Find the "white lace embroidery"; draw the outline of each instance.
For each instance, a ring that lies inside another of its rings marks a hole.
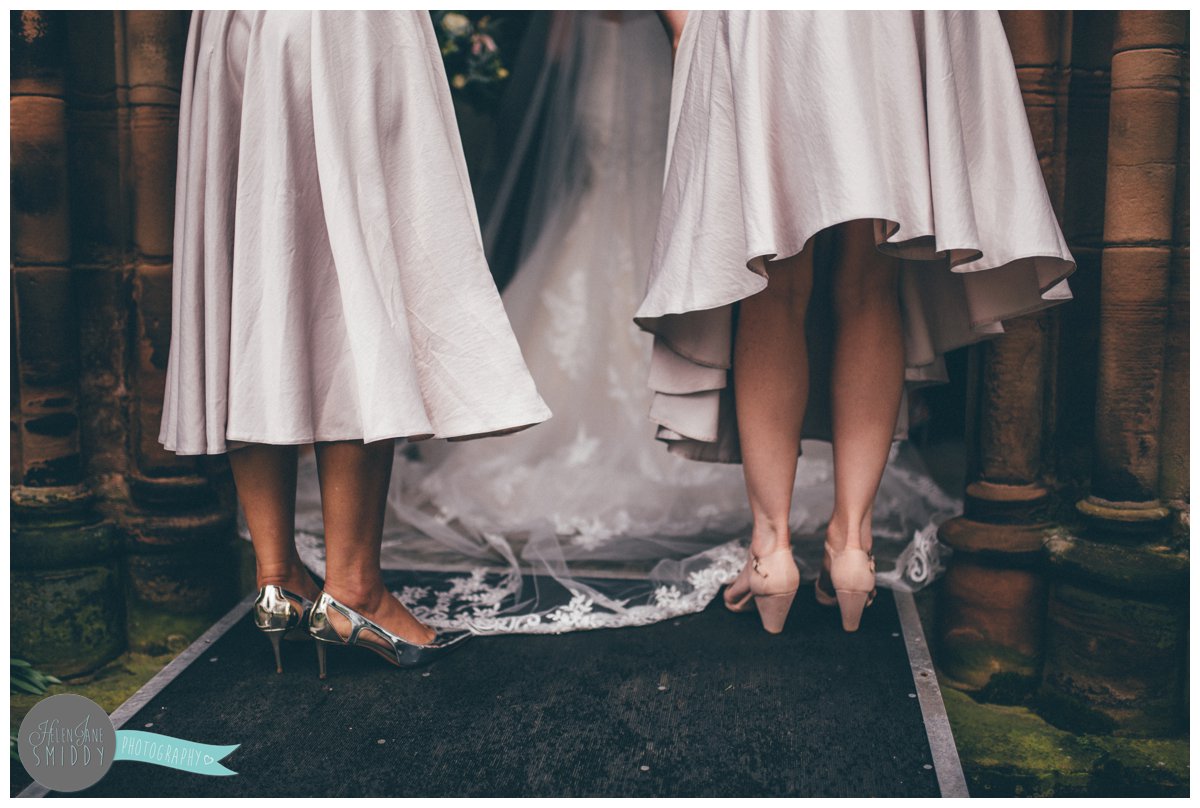
[[[894,569],[885,573],[877,574],[877,581],[882,585],[897,589],[911,590],[918,589],[930,582],[944,569],[944,559],[950,552],[950,548],[940,543],[937,536],[938,526],[929,525],[915,532],[912,541],[898,556]]]
[[[662,585],[654,588],[645,602],[599,599],[592,593],[571,590],[569,602],[539,613],[503,615],[498,613],[502,603],[516,592],[518,585],[512,577],[477,568],[466,575],[450,578],[444,588],[406,586],[394,592],[420,620],[439,629],[468,629],[480,634],[530,633],[551,634],[577,630],[642,625],[703,610],[716,595],[720,588],[735,578],[745,561],[745,548],[738,542],[727,542],[704,553],[701,565],[687,576],[686,586]]]
[[[580,425],[575,440],[565,448],[565,464],[569,467],[581,466],[586,464],[595,457],[600,447],[600,438],[589,436],[584,425]]]
[[[581,343],[586,332],[579,325],[586,317],[587,294],[587,276],[581,272],[567,273],[562,280],[561,289],[545,288],[540,296],[548,322],[546,338],[550,349],[567,378],[577,382],[585,373],[586,346]]]

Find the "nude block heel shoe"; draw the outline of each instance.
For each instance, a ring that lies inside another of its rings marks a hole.
[[[764,629],[769,633],[777,634],[782,631],[799,586],[799,573],[790,548],[781,548],[763,556],[751,556],[750,590]]]
[[[750,577],[754,558],[748,552],[746,562],[736,578],[726,588],[723,594],[723,601],[726,608],[735,613],[742,613],[754,608],[753,595],[750,586]]]
[[[827,543],[825,548],[829,563],[829,577],[835,592],[835,599],[841,614],[843,629],[847,632],[858,631],[864,609],[872,603],[875,597],[875,565],[873,556],[860,548],[846,548],[836,553]],[[830,598],[818,585],[816,589],[818,602],[828,603]]]

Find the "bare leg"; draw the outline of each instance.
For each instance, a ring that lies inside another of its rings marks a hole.
[[[231,451],[228,457],[234,476],[237,492],[250,532],[255,554],[257,586],[275,584],[313,601],[320,592],[297,554],[294,535],[297,465],[297,447],[253,444]]]
[[[741,302],[733,359],[737,418],[746,483],[753,519],[751,550],[758,557],[791,545],[788,521],[809,384],[809,367],[804,325],[812,285],[812,244],[803,253],[772,265],[767,289]]]
[[[385,440],[366,444],[355,441],[317,443],[316,449],[324,518],[327,558],[325,589],[329,595],[406,640],[422,643],[431,641],[436,633],[417,620],[384,586],[380,566],[382,531],[393,458],[394,440]],[[331,620],[344,635],[345,625],[338,625],[341,616],[331,612]]]
[[[904,348],[898,296],[899,261],[876,250],[871,220],[858,220],[839,227],[833,291],[836,326],[832,373],[833,443],[835,482],[835,505],[827,533],[830,545],[838,550],[846,546],[871,551],[871,510],[888,456],[899,411],[904,373]]]

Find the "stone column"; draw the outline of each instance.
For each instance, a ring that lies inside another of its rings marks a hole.
[[[124,125],[118,95],[123,60],[116,59],[117,15],[110,11],[80,11],[67,14],[69,69],[70,187],[72,219],[72,260],[75,284],[82,304],[78,311],[80,364],[81,438],[85,468],[93,485],[105,501],[101,506],[111,513],[110,500],[124,500],[124,474],[128,471],[129,389],[127,384],[130,281],[124,268],[128,249],[129,194],[124,169]]]
[[[179,457],[163,449],[158,440],[170,340],[172,255],[178,118],[187,18],[186,12],[128,11],[121,13],[128,102],[132,251],[129,268],[132,279],[134,340],[130,384],[133,394],[130,430],[131,468],[127,478],[131,506],[121,521],[130,543],[127,567],[132,593],[131,609],[136,623],[159,612],[212,617],[231,605],[239,585],[231,541],[234,536],[234,508],[226,486],[214,485],[207,471],[221,476],[222,466],[202,467],[195,458]]]
[[[66,82],[66,15],[61,12],[15,11],[10,15],[11,72],[11,268],[13,399],[9,408],[12,429],[11,548],[12,563],[11,624],[13,654],[61,676],[88,671],[117,655],[126,646],[112,526],[95,511],[93,493],[85,481],[80,445],[76,290],[72,279],[69,205]]]
[[[1161,430],[1162,446],[1159,486],[1160,497],[1172,515],[1167,545],[1180,550],[1184,558],[1190,558],[1190,192],[1190,100],[1189,61],[1184,59],[1175,208],[1174,240],[1168,301],[1167,340],[1164,373],[1164,398]],[[1181,628],[1178,681],[1180,712],[1186,715],[1190,704],[1187,623],[1184,618]]]
[[[1074,300],[1059,308],[1058,362],[1055,404],[1057,414],[1052,463],[1058,503],[1056,510],[1059,522],[1072,523],[1079,519],[1075,503],[1087,493],[1091,474],[1095,424],[1095,380],[1098,375],[1101,258],[1103,245],[1113,30],[1116,12],[1073,11],[1068,100],[1068,136],[1065,158],[1064,232],[1078,267],[1070,281]]]
[[[1166,353],[1164,362],[1159,495],[1172,514],[1171,543],[1186,548],[1189,535],[1190,464],[1190,431],[1189,427],[1190,375],[1189,313],[1190,309],[1190,210],[1189,63],[1186,58],[1183,63],[1175,202],[1174,232],[1169,281]]]
[[[1099,369],[1096,387],[1094,458],[1090,494],[1078,503],[1083,529],[1059,534],[1046,545],[1054,576],[1048,607],[1047,654],[1038,707],[1047,720],[1072,729],[1154,735],[1173,732],[1180,725],[1181,651],[1186,632],[1187,557],[1169,546],[1170,512],[1159,495],[1164,397],[1164,375],[1174,228],[1181,83],[1186,58],[1187,12],[1118,12],[1114,29],[1099,340]]]
[[[1041,656],[1045,582],[1039,567],[1045,531],[1050,527],[1052,501],[1042,477],[1044,448],[1049,425],[1046,404],[1053,365],[1049,347],[1054,328],[1053,313],[1042,313],[1006,322],[1004,336],[973,349],[970,372],[968,433],[973,438],[964,515],[942,525],[939,537],[956,550],[943,585],[937,627],[939,668],[947,680],[965,690],[983,691],[988,698],[1011,699],[1036,686]],[[1069,35],[1070,15],[1062,12],[1002,12],[1033,136],[1054,200],[1061,200],[1065,86],[1061,54],[1064,37]]]

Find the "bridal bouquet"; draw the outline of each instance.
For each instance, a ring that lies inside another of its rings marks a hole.
[[[502,59],[502,45],[506,44],[504,21],[490,13],[473,11],[431,11],[431,15],[447,73],[454,92],[473,105],[486,108],[498,101],[505,80],[510,74]]]

